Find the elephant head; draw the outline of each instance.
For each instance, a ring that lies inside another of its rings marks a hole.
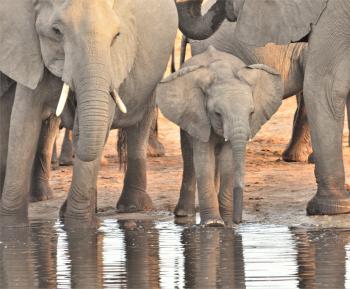
[[[62,111],[68,92],[68,87],[75,91],[77,102],[77,115],[79,127],[79,136],[76,155],[83,161],[91,161],[96,159],[102,150],[107,132],[115,111],[114,106],[114,101],[122,111],[126,113],[126,109],[117,92],[120,86],[132,68],[136,52],[135,27],[133,9],[133,2],[117,0],[91,0],[87,1],[77,0],[2,0],[0,4],[0,71],[19,83],[34,90],[42,78],[45,68],[65,82],[57,110],[58,114]]]
[[[203,54],[194,57],[177,72],[168,77],[159,84],[156,91],[156,100],[163,114],[186,131],[193,137],[203,142],[208,142],[212,131],[231,142],[233,161],[233,170],[235,182],[234,199],[235,212],[239,213],[234,222],[240,222],[242,207],[242,195],[243,191],[245,151],[248,140],[254,136],[260,128],[273,114],[281,104],[283,93],[283,85],[280,75],[270,67],[260,64],[245,66],[243,62],[237,62],[237,58],[231,55],[232,62],[216,58],[207,65],[202,65]],[[210,48],[204,54],[218,55],[223,53]]]
[[[202,9],[207,12],[203,15],[201,14],[203,0],[176,0],[179,16],[179,26],[182,32],[191,39],[201,40],[210,37],[218,28],[225,19],[232,21],[237,21],[237,27],[235,33],[239,39],[252,45],[263,46],[270,41],[279,44],[284,44],[301,40],[310,33],[312,24],[316,24],[320,16],[326,7],[328,0],[255,0],[208,0],[206,5],[213,5],[208,9]]]

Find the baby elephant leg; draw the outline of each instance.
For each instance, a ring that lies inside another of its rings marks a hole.
[[[220,216],[219,207],[218,197],[215,188],[215,144],[213,140],[208,143],[201,142],[194,139],[193,145],[194,159],[195,170],[198,187],[198,195],[200,211],[201,224],[207,226],[224,226],[224,222]]]
[[[188,133],[183,130],[180,131],[181,145],[181,149],[183,161],[183,167],[182,182],[180,192],[180,196],[174,212],[175,216],[180,217],[184,217],[195,216],[195,202],[196,184],[196,180],[194,167],[193,160],[193,147],[191,138]]]

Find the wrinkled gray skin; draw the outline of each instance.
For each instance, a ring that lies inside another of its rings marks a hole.
[[[238,18],[235,33],[237,38],[252,45],[263,46],[269,42],[281,44],[303,40],[307,40],[309,44],[307,61],[305,71],[303,90],[308,119],[310,125],[315,164],[315,174],[317,185],[316,195],[309,201],[306,212],[310,215],[323,215],[342,214],[350,212],[350,197],[345,188],[345,176],[342,155],[342,139],[345,103],[350,91],[350,67],[349,63],[350,47],[350,39],[348,33],[350,26],[350,21],[349,17],[350,9],[349,1],[345,0],[332,1],[328,0],[307,0],[301,1],[279,0],[218,0],[210,13],[202,17],[200,8],[202,0],[194,1],[185,0],[177,3],[180,22],[180,26],[185,34],[194,39],[201,39],[206,38],[213,34],[225,18],[235,21]]]
[[[208,226],[229,224],[241,222],[242,216],[246,144],[253,137],[278,108],[282,102],[283,84],[279,73],[266,65],[259,64],[247,66],[240,60],[232,55],[216,50],[212,47],[203,53],[195,56],[185,63],[180,70],[161,82],[158,86],[156,92],[157,104],[165,116],[177,124],[190,135],[193,146],[193,160],[197,183],[200,209],[201,223]],[[218,163],[220,179],[220,189],[218,198],[215,186],[215,154],[219,155]]]
[[[297,43],[285,45],[278,45],[270,44],[265,47],[260,48],[244,43],[235,37],[236,22],[230,22],[226,20],[221,25],[219,29],[209,38],[201,41],[187,39],[191,46],[192,55],[196,55],[205,51],[211,45],[221,51],[229,53],[240,58],[246,65],[260,63],[265,64],[277,70],[282,76],[284,83],[284,99],[297,94],[302,91],[307,49],[307,43]],[[296,115],[294,131],[289,145],[282,156],[285,161],[307,161],[308,157],[311,152],[311,140],[309,128],[305,114],[306,114],[303,100],[301,99],[297,102],[301,104]],[[208,0],[203,7],[203,13],[209,9],[216,0]]]
[[[0,70],[18,83],[16,89],[9,134],[1,130],[0,139],[9,139],[7,162],[0,209],[1,223],[10,224],[27,223],[28,209],[27,194],[42,121],[48,119],[55,111],[62,86],[62,78],[76,94],[77,106],[74,129],[76,140],[76,156],[73,172],[73,180],[67,200],[61,213],[67,224],[93,224],[95,220],[96,184],[100,156],[112,122],[116,120],[120,128],[125,128],[128,139],[128,166],[125,178],[123,191],[117,207],[122,212],[148,209],[153,205],[146,191],[146,146],[154,105],[153,90],[164,73],[176,34],[177,18],[175,5],[171,0],[148,2],[146,8],[144,1],[113,0],[93,1],[72,0],[63,2],[57,1],[37,1],[35,10],[31,0],[17,1],[4,0],[0,4]],[[128,110],[127,114],[123,114],[116,106],[110,94],[113,89],[119,92]],[[153,37],[156,33],[159,39],[155,48]],[[5,159],[7,155],[1,155],[1,160]],[[13,15],[22,15],[15,19]]]
[[[165,155],[165,149],[162,143],[158,139],[158,132],[157,121],[158,113],[156,109],[152,123],[148,141],[147,154],[148,157],[160,157]],[[72,138],[72,133],[71,129],[69,125],[63,124],[65,125],[60,126],[66,128],[64,137],[58,161],[60,166],[69,166],[73,164],[73,158],[74,154]],[[113,123],[112,128],[118,128],[117,124]],[[53,154],[55,154],[55,150],[54,148]],[[73,113],[73,119],[74,117],[74,111]],[[65,123],[67,122],[62,121]]]
[[[298,108],[295,114],[293,132],[292,137],[287,148],[284,152],[282,156],[285,161],[307,161],[309,156],[312,151],[311,144],[310,130],[308,125],[304,102],[301,91],[302,90],[307,49],[307,43],[296,43],[285,45],[278,45],[270,44],[265,47],[259,48],[243,43],[236,38],[234,33],[236,26],[235,22],[224,21],[218,30],[209,38],[205,40],[188,40],[184,37],[182,44],[182,53],[181,60],[185,59],[186,43],[188,41],[191,45],[191,49],[192,55],[197,55],[203,52],[211,45],[221,51],[229,53],[238,57],[247,64],[263,63],[277,70],[282,76],[284,87],[284,93],[283,98],[287,98],[298,93]],[[192,159],[188,152],[191,149],[189,141],[185,140],[186,134],[181,134],[181,140],[183,156],[183,175],[179,201],[174,212],[176,216],[183,217],[195,214],[195,182],[193,170]],[[216,1],[210,0],[203,5],[204,12]]]

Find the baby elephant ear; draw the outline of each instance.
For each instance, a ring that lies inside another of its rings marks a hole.
[[[156,101],[162,113],[170,120],[178,125],[184,130],[188,132],[191,136],[196,138],[203,142],[207,142],[209,140],[211,128],[209,119],[207,115],[206,104],[205,106],[206,98],[204,92],[213,80],[213,76],[209,70],[205,67],[195,65],[197,66],[185,66],[175,73],[171,74],[170,76],[159,83],[156,90]]]
[[[255,64],[242,68],[238,73],[238,77],[250,85],[253,94],[254,110],[252,114],[250,122],[251,130],[251,137],[255,136],[255,135],[266,121],[270,119],[273,114],[277,111],[282,102],[284,90],[283,83],[280,74],[272,68],[262,64]]]

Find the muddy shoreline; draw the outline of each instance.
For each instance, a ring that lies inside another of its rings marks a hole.
[[[280,109],[258,134],[248,146],[246,169],[246,190],[244,196],[244,207],[243,222],[280,225],[292,227],[350,227],[350,215],[306,217],[306,204],[316,191],[314,172],[314,166],[306,163],[287,163],[282,161],[281,155],[289,139],[296,102],[294,97],[284,101]],[[161,116],[159,123],[159,136],[166,149],[166,156],[148,159],[148,190],[154,205],[154,211],[142,213],[124,214],[117,214],[114,208],[122,190],[123,178],[123,171],[119,169],[119,165],[117,161],[115,144],[117,131],[113,131],[105,149],[105,160],[100,172],[98,180],[98,216],[102,219],[108,218],[119,219],[145,219],[168,220],[173,218],[173,212],[178,198],[181,181],[182,169],[182,163],[179,140],[179,129],[173,124]],[[51,184],[54,192],[54,198],[44,202],[30,204],[29,215],[30,219],[52,220],[57,218],[59,209],[64,200],[70,184],[72,167],[61,167],[57,170],[52,172]],[[350,161],[350,149],[347,145],[347,131],[345,131],[343,141],[344,159],[345,167],[349,167]],[[64,135],[61,131],[59,143]],[[350,181],[347,173],[347,183]],[[186,221],[193,222],[193,220],[183,220]]]

